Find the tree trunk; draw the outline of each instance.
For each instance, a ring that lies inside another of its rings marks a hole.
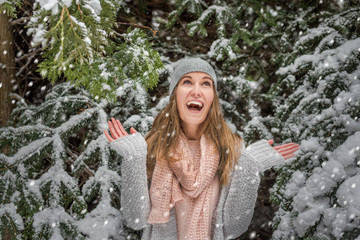
[[[15,58],[13,40],[11,24],[10,24],[8,16],[2,12],[0,14],[0,127],[5,126],[10,116],[12,109],[11,98],[10,100],[9,94],[11,90],[12,85],[11,80],[15,78]]]

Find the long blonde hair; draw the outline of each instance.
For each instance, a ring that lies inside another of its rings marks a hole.
[[[227,125],[221,113],[219,100],[215,92],[213,101],[206,118],[200,126],[200,136],[203,134],[214,142],[218,150],[220,158],[218,170],[221,185],[227,185],[229,182],[230,174],[234,166],[241,154],[240,149],[242,138],[231,131]],[[146,136],[148,156],[147,157],[147,174],[149,179],[151,179],[156,162],[164,159],[167,161],[174,161],[172,158],[168,157],[170,150],[176,146],[181,130],[181,120],[178,112],[176,100],[176,88],[175,88],[167,106],[158,114],[154,121],[152,128]],[[215,91],[215,87],[213,87],[214,93]]]

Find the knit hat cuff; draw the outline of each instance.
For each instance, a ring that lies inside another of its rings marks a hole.
[[[192,72],[203,72],[209,75],[212,79],[216,89],[217,84],[217,80],[215,72],[211,65],[207,62],[202,59],[198,58],[191,58],[187,59],[183,59],[178,62],[171,76],[170,89],[169,87],[170,97],[172,94],[174,89],[180,80],[181,77],[186,74]]]

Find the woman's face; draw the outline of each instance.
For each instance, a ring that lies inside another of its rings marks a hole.
[[[182,76],[180,80],[176,89],[176,93],[177,107],[182,123],[183,127],[198,127],[205,119],[212,104],[214,97],[213,83],[212,79],[208,74],[201,72],[192,72]]]

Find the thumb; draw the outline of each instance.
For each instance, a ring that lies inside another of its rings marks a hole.
[[[130,129],[130,133],[132,134],[137,133],[137,132],[132,126]]]

